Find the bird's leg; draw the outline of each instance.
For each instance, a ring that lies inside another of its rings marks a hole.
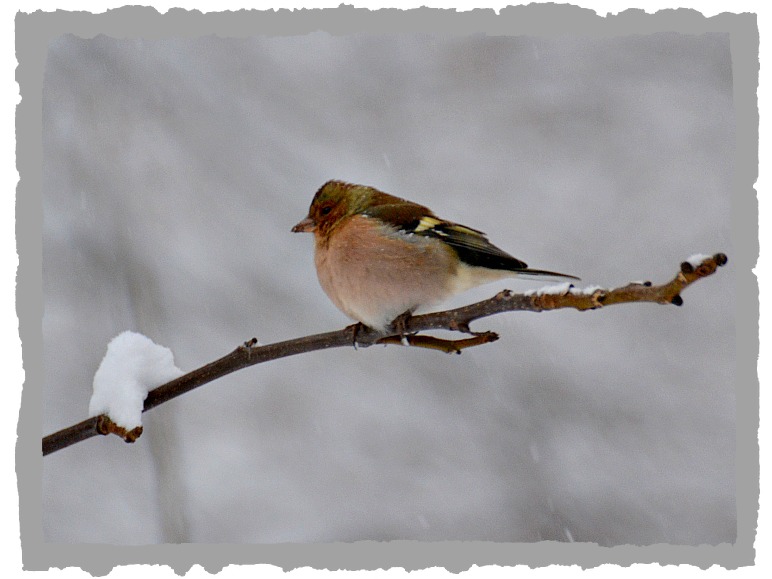
[[[390,329],[400,336],[403,337],[407,335],[407,326],[408,322],[412,316],[411,310],[407,310],[401,314],[391,322]]]
[[[454,319],[449,322],[449,329],[455,331],[472,335],[478,335],[478,333],[471,330],[467,321],[459,321]]]
[[[362,322],[358,322],[355,324],[350,325],[347,329],[351,330],[351,335],[352,343],[355,349],[357,349],[358,345],[357,341],[357,337],[360,331],[362,331],[366,327]]]

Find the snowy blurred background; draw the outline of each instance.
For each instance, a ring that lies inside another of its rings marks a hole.
[[[472,328],[498,331],[500,341],[455,356],[391,346],[318,352],[245,369],[144,414],[145,433],[135,445],[99,436],[43,459],[43,535],[46,542],[138,544],[169,542],[255,543],[390,540],[586,541],[602,544],[714,544],[736,540],[735,473],[735,293],[730,226],[735,129],[728,36],[663,34],[608,39],[405,35],[330,35],[319,31],[305,36],[150,40],[60,37],[49,46],[44,87],[44,347],[43,434],[48,434],[86,418],[93,377],[110,338],[130,328],[173,350],[178,367],[188,371],[221,356],[254,335],[265,343],[341,328],[350,323],[326,298],[315,279],[311,236],[290,233],[321,183],[332,178],[364,183],[427,205],[440,215],[486,231],[493,242],[533,266],[578,274],[586,285],[621,285],[634,280],[668,281],[691,253],[727,252],[730,265],[685,292],[683,308],[635,304],[591,312],[514,313],[485,319]],[[500,289],[532,290],[538,283],[510,280],[475,290],[447,305],[458,305],[491,296]]]

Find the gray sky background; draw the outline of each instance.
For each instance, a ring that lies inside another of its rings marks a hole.
[[[130,328],[173,350],[177,365],[187,371],[217,358],[253,335],[267,343],[342,327],[350,322],[326,299],[315,278],[311,237],[291,234],[319,185],[331,178],[360,182],[428,205],[442,216],[488,232],[492,241],[532,266],[574,273],[587,285],[620,285],[635,280],[667,281],[689,254],[724,251],[731,261],[719,274],[686,290],[683,308],[631,305],[584,313],[507,314],[479,322],[473,327],[498,331],[500,341],[453,356],[396,347],[318,352],[251,368],[208,385],[144,415],[145,433],[134,446],[100,436],[45,458],[43,465],[43,529],[45,542],[137,544],[168,542],[255,543],[384,540],[588,541],[602,544],[715,544],[735,541],[735,290],[730,231],[735,132],[729,36],[661,34],[603,39],[419,35],[334,36],[319,31],[305,36],[151,40],[60,37],[49,47],[44,88],[43,242],[44,346],[43,433],[49,433],[86,418],[92,378],[111,337]],[[539,283],[511,280],[469,292],[448,306],[488,297],[503,288],[529,290]]]

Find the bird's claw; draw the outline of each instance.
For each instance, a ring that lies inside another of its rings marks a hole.
[[[396,334],[403,337],[409,333],[407,330],[408,323],[413,313],[409,310],[401,314],[391,322],[390,329]]]

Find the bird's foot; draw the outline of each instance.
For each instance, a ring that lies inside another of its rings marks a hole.
[[[363,323],[359,322],[351,325],[346,329],[349,329],[351,333],[351,338],[352,344],[355,349],[358,349],[358,345],[357,338],[360,332],[364,330],[366,327]]]
[[[412,312],[409,310],[407,310],[392,321],[389,326],[390,331],[392,331],[397,335],[403,338],[409,333],[407,330],[409,320],[412,316]]]

